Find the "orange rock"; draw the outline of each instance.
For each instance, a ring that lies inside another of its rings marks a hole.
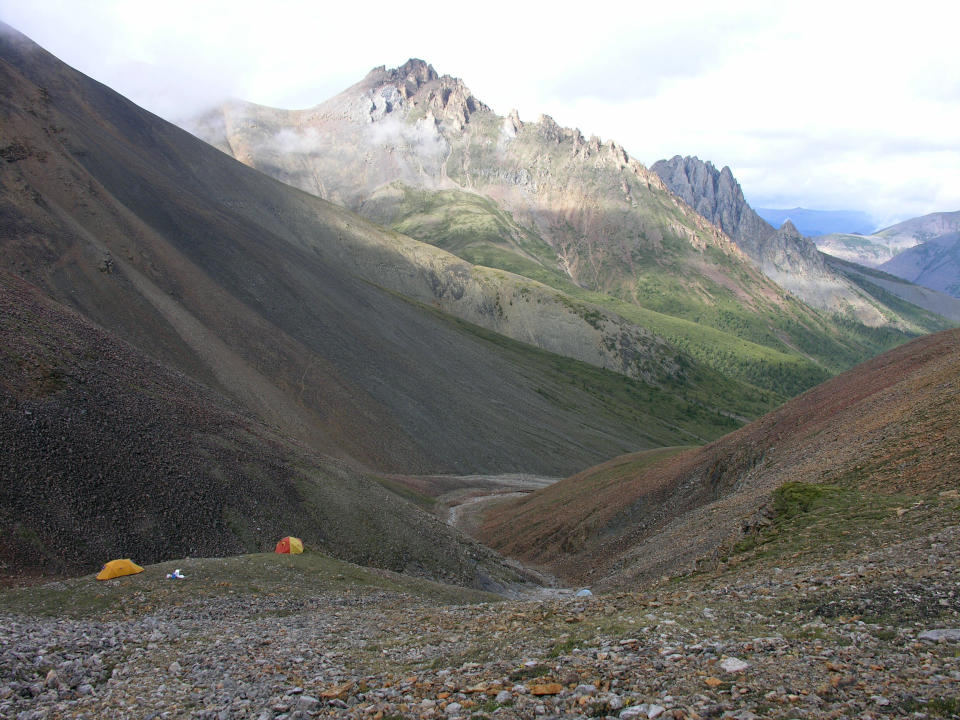
[[[325,690],[320,693],[320,697],[327,700],[334,699],[342,699],[347,695],[354,684],[353,681],[348,681],[347,683]]]
[[[705,683],[711,688],[715,688],[721,685],[724,682],[714,676],[710,676],[705,679]]]
[[[563,690],[563,686],[558,683],[547,683],[543,684],[530,686],[530,693],[533,695],[554,695],[558,694]]]
[[[444,700],[450,697],[452,693],[448,692],[439,692],[437,696],[439,700]]]

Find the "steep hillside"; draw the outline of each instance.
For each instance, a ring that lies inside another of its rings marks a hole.
[[[473,266],[441,250],[372,225],[352,213],[255,172],[69,68],[10,30],[0,34],[0,144],[5,162],[0,180],[0,264],[156,359],[227,395],[262,419],[321,452],[358,461],[376,469],[406,472],[569,472],[624,450],[717,436],[731,426],[729,416],[754,416],[777,398],[717,376],[649,332],[529,280]],[[438,310],[639,378],[639,382],[533,348],[453,318]]]
[[[960,232],[953,232],[930,239],[902,252],[880,266],[879,269],[923,286],[949,294],[955,297],[960,297]]]
[[[718,228],[670,193],[658,176],[633,159],[617,143],[584,138],[578,130],[561,128],[548,116],[524,123],[514,111],[506,117],[496,115],[458,79],[440,75],[426,62],[411,60],[398,69],[375,68],[357,85],[312,109],[289,111],[235,101],[209,112],[187,126],[193,132],[239,160],[306,191],[334,201],[417,238],[449,249],[460,257],[527,276],[659,334],[719,372],[782,394],[793,394],[922,329],[891,326],[883,313],[868,308],[874,328],[860,324],[849,311],[841,321],[815,311],[766,278]]]
[[[484,588],[516,577],[492,554],[385,489],[374,479],[292,442],[218,394],[161,365],[43,295],[27,283],[0,270],[0,576],[21,572],[90,572],[112,557],[132,557],[143,563],[185,556],[204,557],[270,550],[278,538],[296,533],[310,546],[347,560]]]
[[[830,312],[850,315],[866,325],[878,326],[897,321],[902,327],[911,327],[910,323],[892,313],[882,304],[826,264],[812,241],[801,234],[789,218],[783,220],[779,231],[770,225],[747,204],[741,188],[728,167],[719,170],[711,163],[696,158],[676,156],[670,160],[660,160],[650,168],[659,175],[670,190],[680,197],[705,218],[719,226],[756,264],[772,280],[816,308]]]
[[[870,268],[824,254],[825,261],[836,271],[843,274],[870,294],[880,299],[888,306],[918,325],[932,327],[938,322],[944,323],[935,316],[945,319],[952,327],[960,324],[960,299],[939,291],[913,283],[875,268]],[[897,299],[907,301],[898,306]],[[923,310],[929,315],[923,317]]]
[[[495,549],[541,564],[571,580],[607,586],[629,585],[641,578],[694,567],[697,562],[728,552],[751,530],[769,523],[771,495],[787,483],[815,483],[807,493],[840,493],[851,503],[879,503],[890,510],[901,500],[883,501],[895,493],[917,496],[921,505],[931,494],[956,492],[960,459],[960,330],[952,330],[919,339],[886,353],[818,386],[759,420],[711,444],[674,455],[663,451],[623,457],[545,488],[514,504],[504,503],[490,512],[480,536]]]

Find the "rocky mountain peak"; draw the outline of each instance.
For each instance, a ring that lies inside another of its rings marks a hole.
[[[798,239],[802,238],[802,235],[791,220],[787,219],[777,232],[786,237]]]
[[[761,219],[746,202],[741,188],[728,166],[719,171],[710,161],[703,161],[694,156],[682,157],[678,155],[669,160],[660,160],[651,167],[671,191],[682,199],[702,216],[717,225],[749,255],[755,256],[758,246],[774,233],[774,228]]]
[[[412,58],[395,70],[396,73],[403,78],[423,84],[439,77],[432,65],[420,59]]]
[[[448,122],[458,129],[463,129],[473,112],[490,111],[489,107],[475,97],[461,79],[446,75],[439,75],[432,65],[420,59],[412,58],[401,66],[389,70],[383,67],[374,68],[367,76],[368,89],[371,83],[374,87],[369,90],[374,97],[378,95],[386,97],[390,105],[387,112],[406,103],[422,107],[428,114],[432,114],[439,120]],[[399,102],[393,99],[399,97]]]
[[[563,139],[563,130],[550,115],[541,114],[537,121],[539,135],[545,139],[551,141],[558,143]]]
[[[814,244],[800,233],[792,222],[787,220],[778,231],[761,218],[747,203],[740,186],[729,167],[718,170],[713,164],[694,157],[675,156],[670,160],[660,160],[650,168],[663,180],[668,189],[683,200],[702,216],[720,227],[735,243],[767,276],[815,307],[832,310],[853,307],[862,322],[873,325],[882,324],[883,320],[874,307],[864,300],[850,283],[826,267]]]
[[[391,84],[399,88],[405,88],[409,90],[408,96],[416,92],[420,87],[439,78],[438,74],[431,64],[416,58],[411,58],[400,67],[388,69],[382,65],[374,68],[367,74],[366,80],[375,84]]]

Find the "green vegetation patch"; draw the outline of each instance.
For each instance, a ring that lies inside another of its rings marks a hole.
[[[849,553],[861,551],[866,547],[887,544],[918,533],[929,532],[960,521],[960,512],[955,504],[944,503],[935,496],[919,496],[871,491],[856,486],[851,478],[851,483],[828,484],[789,482],[774,491],[771,502],[772,517],[769,525],[745,535],[732,549],[733,555],[741,555],[740,562],[790,559],[805,556],[819,558],[837,558]]]
[[[717,377],[717,384],[711,388],[692,386],[657,387],[632,379],[621,374],[536,348],[456,318],[445,316],[452,323],[492,344],[498,345],[528,371],[530,376],[546,379],[534,389],[544,398],[560,407],[581,407],[598,406],[602,415],[618,424],[635,428],[636,432],[649,441],[648,447],[660,447],[703,442],[714,439],[739,427],[740,423],[713,404],[730,385],[730,381]],[[724,405],[722,410],[736,414],[758,409],[753,403],[735,403],[735,398],[729,397],[732,405]],[[624,452],[636,451],[638,447],[624,448]]]
[[[437,502],[436,498],[420,493],[401,483],[378,475],[369,475],[370,478],[391,492],[411,502],[429,512],[433,510]]]
[[[773,493],[773,505],[777,518],[783,521],[795,518],[799,515],[810,512],[816,508],[836,506],[842,492],[840,488],[833,485],[792,482],[783,485]]]
[[[904,714],[923,713],[934,717],[949,718],[960,718],[960,698],[943,696],[934,698],[927,700],[909,700],[905,702],[902,707]]]
[[[520,262],[525,269],[536,273],[543,270],[558,276],[556,252],[536,234],[516,223],[511,215],[488,198],[458,190],[427,190],[394,183],[370,205],[371,211],[367,213],[374,220],[387,224],[396,231],[451,252],[475,264],[515,271],[512,267],[504,267],[514,262]]]

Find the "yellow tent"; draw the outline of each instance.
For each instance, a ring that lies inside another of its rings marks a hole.
[[[280,540],[276,545],[275,552],[279,554],[284,554],[288,553],[293,554],[299,554],[303,552],[303,546],[302,541],[298,538],[289,536]]]
[[[143,568],[134,563],[129,559],[117,559],[106,563],[96,577],[97,580],[106,580],[122,576],[135,574],[143,572]]]

